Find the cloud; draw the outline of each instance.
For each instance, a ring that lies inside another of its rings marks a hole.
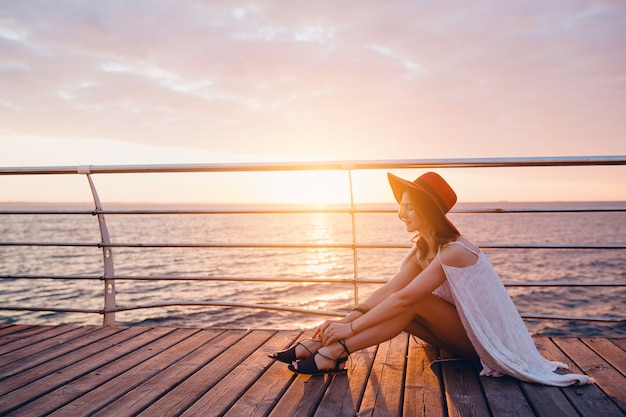
[[[255,1],[235,5],[231,2],[145,0],[130,2],[45,1],[3,2],[0,11],[0,117],[5,133],[80,140],[105,139],[129,143],[173,145],[218,152],[257,155],[265,153],[278,158],[303,160],[312,157],[370,159],[420,157],[513,156],[521,154],[622,153],[626,110],[626,57],[618,52],[626,48],[626,5],[617,1],[557,1],[397,2],[289,2]]]

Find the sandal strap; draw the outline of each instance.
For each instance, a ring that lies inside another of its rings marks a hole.
[[[300,341],[295,345],[299,345],[306,349],[312,356],[313,354],[314,356],[315,352],[313,352],[302,342],[309,341],[315,341],[315,339],[307,339]]]
[[[331,361],[336,362],[340,359],[338,359],[332,358],[321,353],[322,352],[317,351],[316,354],[317,355],[319,355]]]
[[[318,351],[314,354],[317,354],[327,359],[336,363],[338,362],[342,363],[347,361],[348,357],[350,354],[350,352],[347,347],[344,340],[338,340],[337,341],[343,348],[348,355],[347,357],[343,358],[332,358],[325,355]]]
[[[348,355],[349,356],[351,354],[346,345],[345,341],[343,340],[337,340],[338,343],[343,347],[345,351]]]
[[[337,340],[337,341],[343,348],[348,355],[348,356],[344,357],[336,358],[332,358],[325,355],[318,351],[318,352],[315,353],[335,363],[335,367],[334,370],[341,370],[340,365],[346,362],[347,362],[348,358],[350,354],[350,353],[345,343],[345,341],[341,340]]]
[[[334,362],[335,365],[334,368],[325,371],[341,371],[342,369],[340,366],[347,361],[347,357],[343,358],[339,358],[337,359],[331,358],[323,354],[318,351],[316,354],[321,356],[329,360]],[[314,359],[314,355],[313,358],[313,364],[318,373],[319,372],[320,372],[316,365]]]
[[[308,341],[315,342],[321,342],[321,339],[305,339],[298,342],[291,347],[285,350],[276,352],[276,353],[268,355],[272,359],[287,363],[290,363],[297,360],[296,349],[298,345],[302,346],[305,350],[309,352],[309,356],[314,355],[316,351],[313,351],[307,347],[304,343]]]

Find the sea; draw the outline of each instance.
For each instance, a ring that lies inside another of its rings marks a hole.
[[[356,275],[360,278],[389,280],[394,276],[411,244],[411,238],[394,212],[355,213],[355,240],[360,244],[404,246],[396,249],[358,249],[355,254],[351,248],[283,248],[283,244],[311,244],[350,245],[353,239],[351,214],[321,211],[301,213],[200,214],[106,214],[106,221],[112,243],[154,244],[189,243],[232,245],[228,247],[114,247],[112,253],[116,276],[290,278],[296,282],[116,280],[116,300],[118,306],[142,308],[116,313],[117,325],[217,328],[311,329],[328,317],[302,313],[233,307],[170,305],[182,302],[188,304],[210,301],[280,305],[309,310],[347,312],[356,301],[363,302],[380,284],[359,284],[357,297],[352,284],[325,283],[325,279],[351,279]],[[14,278],[9,275],[41,275],[100,276],[104,273],[102,248],[87,246],[2,246],[3,242],[57,242],[85,244],[101,241],[97,217],[89,214],[0,214],[0,306],[102,309],[104,285],[100,279],[36,279]],[[496,244],[595,244],[626,243],[626,212],[488,213],[475,213],[476,208],[591,208],[599,206],[626,207],[626,202],[596,203],[499,203],[460,203],[459,208],[470,212],[448,214],[463,235],[479,245]],[[626,282],[626,249],[490,249],[484,251],[503,281]],[[626,286],[618,287],[507,287],[508,291],[520,313],[579,316],[626,317]],[[531,334],[553,336],[626,336],[626,324],[534,319],[525,322]],[[80,313],[0,310],[0,323],[102,325],[102,315]],[[89,207],[80,205],[2,203],[0,210],[75,209]],[[212,209],[224,207],[135,204],[132,209]],[[104,208],[132,208],[124,204]],[[241,243],[255,246],[250,248],[235,247]],[[143,308],[155,303],[164,305],[156,308]]]

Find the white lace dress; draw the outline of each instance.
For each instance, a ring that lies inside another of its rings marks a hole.
[[[540,355],[523,321],[494,268],[484,254],[460,242],[452,242],[448,244],[459,244],[478,256],[476,264],[467,267],[459,268],[443,264],[438,253],[438,258],[448,279],[433,293],[455,305],[468,336],[479,356],[483,367],[480,375],[497,376],[509,375],[524,381],[557,386],[593,383],[593,379],[585,375],[575,374],[558,374],[554,372],[557,368],[568,368],[564,363],[548,361]]]

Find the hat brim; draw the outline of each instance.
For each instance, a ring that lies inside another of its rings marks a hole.
[[[402,196],[405,191],[411,192],[412,191],[419,191],[425,194],[430,198],[428,191],[419,186],[419,185],[401,178],[390,173],[388,173],[388,179],[393,192],[395,198],[399,205],[402,201]],[[443,218],[450,227],[458,233],[458,229],[456,227],[448,218],[446,212],[442,211],[440,207],[433,201],[434,208],[436,207]]]
[[[388,179],[394,195],[396,201],[400,204],[402,200],[402,195],[405,191],[416,190],[425,191],[419,187],[415,184],[399,177],[394,175],[395,174],[388,173]]]

